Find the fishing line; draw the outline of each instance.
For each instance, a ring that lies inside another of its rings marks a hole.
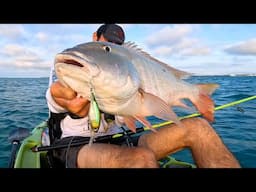
[[[68,168],[68,155],[70,148],[72,142],[75,137],[76,136],[72,136],[72,137],[68,145],[66,152],[66,159],[65,157],[66,160],[65,167]]]

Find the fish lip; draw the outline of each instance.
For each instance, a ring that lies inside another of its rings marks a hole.
[[[95,63],[91,61],[87,58],[83,57],[80,57],[79,55],[72,53],[68,53],[62,52],[64,53],[60,53],[55,56],[55,60],[54,65],[63,64],[70,65],[74,65],[72,66],[82,68],[85,70],[90,74],[92,78],[93,78],[99,75],[100,74],[100,70],[99,66]],[[88,64],[95,67],[94,70],[91,69],[87,67]]]
[[[74,65],[80,67],[84,67],[84,65],[83,64],[87,62],[85,59],[82,59],[75,55],[65,54],[57,54],[55,58],[55,63],[63,63],[69,65]]]

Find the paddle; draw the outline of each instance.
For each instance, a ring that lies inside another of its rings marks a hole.
[[[14,166],[17,150],[22,140],[30,135],[30,130],[26,128],[17,128],[19,129],[12,130],[9,134],[8,141],[12,143],[12,147],[11,154],[8,166],[9,168],[13,168]]]

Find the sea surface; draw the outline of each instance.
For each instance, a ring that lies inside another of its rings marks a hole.
[[[46,102],[45,95],[48,85],[48,78],[0,78],[0,168],[7,168],[11,152],[11,144],[8,140],[9,134],[14,130],[18,128],[26,128],[30,130],[43,121],[47,119],[48,115],[48,110]],[[230,151],[234,154],[239,161],[242,167],[247,168],[256,168],[256,99],[255,99],[234,106],[225,108],[215,112],[215,121],[212,125]],[[186,80],[187,81],[193,83],[217,83],[221,86],[212,95],[216,106],[222,105],[256,95],[256,77],[250,76],[194,76]],[[173,154],[176,159],[193,163],[193,160],[189,149],[184,150]],[[184,109],[174,108],[175,112],[180,116],[187,115],[196,112],[193,110],[188,111]],[[161,120],[150,117],[149,120],[154,124],[159,123]],[[187,100],[188,106],[190,103]]]

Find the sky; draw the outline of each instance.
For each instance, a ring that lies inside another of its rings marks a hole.
[[[125,41],[135,42],[137,46],[156,58],[178,69],[186,71],[196,75],[215,75],[238,74],[256,74],[256,24],[133,24],[117,23],[124,28],[126,36]],[[28,78],[41,77],[49,77],[50,69],[53,64],[55,55],[63,50],[85,42],[92,41],[92,34],[101,24],[96,24],[0,24],[0,77],[24,77]]]

